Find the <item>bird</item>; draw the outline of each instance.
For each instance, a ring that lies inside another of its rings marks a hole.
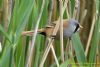
[[[80,28],[83,28],[79,23],[78,21],[72,18],[72,19],[67,20],[69,19],[63,19],[63,38],[68,38],[72,37],[72,35],[80,30]],[[60,30],[58,30],[57,35],[54,36],[52,34],[55,26],[58,21],[59,23],[59,20],[58,20],[56,21],[55,21],[48,25],[44,28],[38,29],[37,33],[38,31],[38,35],[39,34],[49,37],[51,37],[52,36],[58,38],[60,35],[59,36],[60,32],[59,34]],[[21,33],[23,34],[21,35],[26,36],[32,36],[34,33],[34,31],[25,31]]]

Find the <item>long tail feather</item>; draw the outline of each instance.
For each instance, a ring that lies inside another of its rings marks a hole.
[[[34,33],[34,31],[23,31],[22,34],[22,36],[32,36]],[[47,35],[45,33],[45,29],[43,27],[42,29],[38,29],[38,33],[43,35]]]

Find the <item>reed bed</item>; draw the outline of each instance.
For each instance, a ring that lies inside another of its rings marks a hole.
[[[0,0],[0,67],[100,67],[100,0]],[[79,23],[84,27],[80,31],[74,34],[71,38],[71,40],[67,39],[63,39],[63,19],[70,19],[73,18],[79,21]],[[50,37],[46,37],[37,33],[38,29],[40,29],[51,23],[57,20],[58,20],[58,23],[56,24],[53,32],[52,35],[56,35],[57,32],[59,28],[60,30],[60,38],[61,39],[57,40],[54,38]],[[22,35],[22,32],[25,31],[32,31],[34,30],[34,34],[31,35],[33,36],[26,36]]]

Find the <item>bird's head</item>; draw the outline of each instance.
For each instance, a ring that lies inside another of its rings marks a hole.
[[[67,27],[64,27],[64,36],[71,37],[72,35],[80,30],[81,27],[82,29],[82,27],[77,20],[73,19],[69,19],[71,20],[68,20],[68,24]]]
[[[74,33],[77,32],[82,28],[83,28],[79,23],[78,21],[74,19],[70,19],[69,21],[69,25],[74,27],[71,28],[75,28],[74,31]]]

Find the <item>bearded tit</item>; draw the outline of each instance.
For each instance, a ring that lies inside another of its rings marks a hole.
[[[72,35],[80,30],[81,27],[82,29],[82,27],[77,20],[73,19],[68,19],[70,20],[64,19],[63,22],[63,37],[66,38],[73,36]],[[38,30],[38,33],[48,37],[50,37],[52,34],[56,23],[60,21],[55,21],[53,22],[52,23],[52,24],[47,26],[44,28]],[[26,36],[32,36],[34,32],[35,31],[25,31],[21,33],[23,34],[21,35]],[[58,32],[61,30],[58,30],[57,34],[58,35],[54,36],[58,38],[60,33]]]

